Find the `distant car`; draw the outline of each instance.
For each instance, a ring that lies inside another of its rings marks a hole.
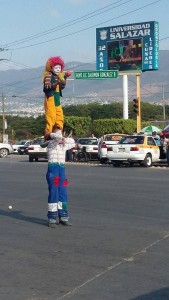
[[[18,148],[21,146],[26,145],[24,144],[28,141],[24,140],[22,140],[18,142],[17,143],[12,145],[13,147],[14,153],[18,153]]]
[[[164,136],[164,137],[168,137],[169,135],[169,125],[167,125],[161,132],[160,134]]]
[[[74,147],[71,149],[66,151],[66,161],[74,161],[75,160],[75,156],[78,150],[77,149],[77,144],[78,138],[74,138],[75,143],[75,147]]]
[[[98,159],[98,139],[96,138],[79,138],[77,141],[76,149],[76,153],[74,159],[77,160],[87,160]]]
[[[124,136],[126,136],[126,134],[113,133],[115,134],[106,134],[102,136],[99,142],[98,149],[98,156],[101,164],[102,164],[106,163],[107,159],[107,147],[109,147],[109,146],[117,144],[121,139]]]
[[[143,166],[147,167],[151,167],[152,163],[161,161],[161,157],[160,146],[156,144],[156,143],[155,139],[151,136],[139,135],[129,135],[124,137],[120,140],[118,144],[110,146],[107,149],[107,157],[110,162],[115,166],[113,167],[120,167],[120,165],[127,163],[132,166],[136,162]]]
[[[14,152],[12,145],[8,143],[0,143],[0,158],[5,158],[6,157]]]
[[[39,145],[44,142],[44,138],[43,137],[39,137],[41,138],[38,138],[32,141],[32,144],[29,146],[28,147],[29,162],[33,162],[34,160],[37,161],[38,161],[40,157],[41,158],[47,159],[47,148],[43,148]]]
[[[28,154],[28,148],[32,143],[32,141],[28,141],[23,145],[18,147],[18,154],[23,155],[24,154]]]

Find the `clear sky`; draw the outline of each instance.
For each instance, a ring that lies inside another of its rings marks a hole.
[[[26,66],[32,68],[40,67],[45,65],[47,59],[51,56],[60,56],[64,59],[65,63],[72,61],[89,62],[96,62],[96,27],[113,26],[131,23],[151,21],[158,21],[160,28],[160,50],[169,50],[169,0],[88,0],[0,0],[1,17],[0,18],[0,48],[7,51],[0,51],[0,59],[8,59],[0,62],[0,71],[8,68],[22,68]]]

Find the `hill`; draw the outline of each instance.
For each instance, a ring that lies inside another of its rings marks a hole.
[[[33,114],[37,115],[43,113],[43,102],[44,96],[42,90],[42,76],[44,68],[43,67],[29,69],[15,70],[0,71],[0,85],[1,91],[5,96],[5,108],[8,113],[17,114]],[[115,101],[123,101],[123,95],[122,87],[123,81],[121,75],[118,79],[104,80],[67,80],[67,86],[63,93],[63,105],[75,104],[93,102],[109,103]],[[169,104],[169,50],[160,50],[160,69],[157,71],[151,71],[142,73],[141,78],[141,100],[148,102],[156,102],[160,104],[164,98],[166,104]],[[89,63],[85,64],[82,62],[75,61],[67,63],[65,69],[70,69],[75,71],[80,70],[95,70],[95,63]],[[133,99],[136,95],[136,80],[135,76],[128,76],[129,94],[129,101]],[[2,110],[2,104],[0,110]]]

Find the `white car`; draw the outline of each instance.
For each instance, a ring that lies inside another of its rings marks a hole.
[[[98,159],[98,139],[96,138],[79,138],[77,141],[76,152],[74,158],[74,160],[81,161],[87,160]]]
[[[107,147],[109,147],[109,146],[117,144],[121,139],[124,135],[125,136],[127,135],[125,134],[113,133],[115,134],[106,134],[101,137],[98,147],[98,156],[101,164],[102,164],[106,163],[107,159]]]
[[[44,142],[44,138],[43,137],[39,137],[41,138],[38,138],[32,141],[32,144],[30,146],[29,145],[27,150],[29,158],[29,162],[33,162],[34,160],[37,161],[39,160],[39,158],[47,159],[47,148],[43,148],[39,145],[42,144]]]
[[[24,144],[28,141],[25,140],[20,141],[18,143],[14,144],[13,143],[13,147],[14,153],[18,153],[18,148],[21,146],[26,145]]]
[[[12,145],[8,143],[0,143],[0,156],[1,158],[5,158],[6,157],[14,152]]]
[[[161,150],[163,146],[157,145],[155,139],[151,136],[133,135],[129,135],[131,136],[126,136],[121,139],[118,144],[112,146],[108,148],[107,149],[107,157],[109,161],[113,163],[114,167],[118,167],[123,164],[127,163],[132,166],[136,162],[146,167],[151,167],[152,163],[161,161]]]

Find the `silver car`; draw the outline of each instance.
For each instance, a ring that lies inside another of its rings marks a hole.
[[[6,157],[14,152],[12,145],[8,143],[0,143],[0,156],[1,158],[5,158]]]

